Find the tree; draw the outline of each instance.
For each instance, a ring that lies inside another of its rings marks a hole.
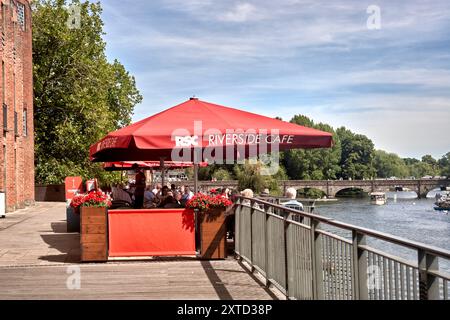
[[[450,177],[450,152],[449,152],[443,156],[438,162],[440,169],[440,174],[444,176]]]
[[[412,165],[416,163],[420,162],[420,160],[413,158],[403,158],[404,163],[408,166]]]
[[[429,168],[429,175],[435,176],[440,174],[440,170],[439,165],[437,160],[435,159],[430,155],[426,155],[422,157],[422,162],[426,164]]]
[[[436,166],[438,164],[436,159],[435,159],[430,155],[425,155],[423,156],[421,161],[425,163],[429,164],[433,166]]]
[[[218,181],[225,181],[232,180],[232,174],[227,170],[223,168],[218,168],[212,175],[212,177],[216,179]]]
[[[434,176],[438,174],[438,170],[428,163],[420,161],[420,162],[415,163],[409,167],[410,176],[414,176],[416,178],[420,178],[426,176]]]
[[[409,170],[405,163],[403,159],[402,159],[396,154],[392,153],[388,153],[384,151],[380,150],[376,150],[374,154],[374,165],[377,175],[377,177],[382,178],[388,178],[394,176],[400,178],[406,178],[409,174]]]
[[[102,11],[100,4],[94,4],[87,1],[81,2],[77,0],[72,3],[80,7],[81,19],[81,27],[72,29],[67,26],[69,14],[65,8],[67,0],[39,0],[33,2],[33,37],[35,130],[36,178],[37,183],[60,183],[67,175],[80,175],[85,178],[99,176],[104,183],[118,177],[117,173],[105,173],[99,164],[92,164],[89,160],[89,146],[94,143],[109,132],[129,124],[134,107],[142,100],[134,79],[116,59],[112,64],[107,61],[105,50],[106,45],[102,38],[103,32],[103,23],[100,16]]]
[[[376,174],[374,166],[373,168],[374,148],[374,144],[370,139],[363,135],[354,133],[344,127],[341,127],[336,130],[337,135],[341,143],[341,157],[340,162],[341,170],[341,177],[345,179],[351,178],[352,179],[364,179],[373,178]]]
[[[239,190],[243,190],[248,188],[252,190],[256,193],[260,193],[266,188],[270,189],[272,195],[278,195],[282,193],[277,182],[281,180],[286,180],[287,177],[283,167],[281,167],[275,175],[262,175],[260,171],[264,168],[264,164],[260,161],[255,164],[250,163],[247,159],[244,164],[236,164],[234,167],[234,173],[238,181],[238,186]]]
[[[291,120],[291,122],[296,124],[314,128],[332,133],[334,144],[332,148],[328,149],[297,149],[284,152],[282,163],[285,167],[290,179],[318,180],[327,179],[335,179],[338,175],[340,171],[339,163],[341,154],[341,147],[339,139],[332,127],[326,124],[321,123],[315,124],[312,120],[305,116],[301,115],[296,115]]]

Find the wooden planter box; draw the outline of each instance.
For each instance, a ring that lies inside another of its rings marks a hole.
[[[86,262],[95,262],[93,261],[102,262],[108,260],[108,239],[107,226],[108,222],[107,217],[107,208],[101,207],[81,207],[81,235],[80,239],[81,249],[81,261]]]
[[[200,259],[224,259],[227,257],[226,236],[226,226],[225,219],[226,221],[225,209],[212,209],[206,212],[198,214],[200,230]]]

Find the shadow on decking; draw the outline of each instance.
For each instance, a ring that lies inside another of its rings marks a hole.
[[[51,227],[54,233],[55,234],[42,234],[40,235],[43,241],[48,244],[51,249],[55,249],[62,254],[49,255],[39,257],[40,260],[51,262],[68,263],[76,263],[80,262],[80,233],[66,233],[66,222],[55,222],[51,223]]]
[[[53,233],[67,233],[67,224],[65,220],[63,220],[59,222],[53,222],[52,221],[51,226]]]
[[[274,300],[278,300],[278,298],[269,288],[265,287],[263,283],[242,264],[236,261],[240,266],[242,270],[231,270],[214,268],[209,260],[202,260],[201,264],[209,280],[213,286],[220,300],[234,300],[230,293],[226,287],[226,285],[218,275],[216,271],[225,272],[238,273],[242,273],[248,275],[254,281]]]

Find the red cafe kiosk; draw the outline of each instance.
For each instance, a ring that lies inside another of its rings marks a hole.
[[[198,163],[209,160],[220,161],[230,157],[234,160],[243,159],[267,153],[299,148],[327,148],[332,146],[332,135],[329,133],[264,116],[191,98],[185,102],[111,133],[90,147],[90,160],[95,162],[152,161],[160,161],[160,167],[164,169],[166,161],[194,162],[194,187],[197,192]],[[188,209],[159,209],[133,210],[108,210],[108,257],[196,255],[194,216]],[[206,251],[211,252],[210,248],[200,248],[201,253]]]

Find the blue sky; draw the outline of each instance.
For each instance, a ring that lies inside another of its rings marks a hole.
[[[450,0],[373,1],[263,0],[222,1],[218,0],[102,0],[108,58],[118,58],[134,76],[145,100],[136,107],[133,120],[138,120],[182,102],[194,95],[204,100],[270,116],[280,116],[286,121],[296,114],[307,115],[317,122],[325,122],[337,127],[343,125],[372,139],[376,147],[406,157],[420,157],[427,153],[439,158],[450,150],[449,132],[450,128]],[[367,29],[367,7],[377,5],[381,11],[381,30]]]

